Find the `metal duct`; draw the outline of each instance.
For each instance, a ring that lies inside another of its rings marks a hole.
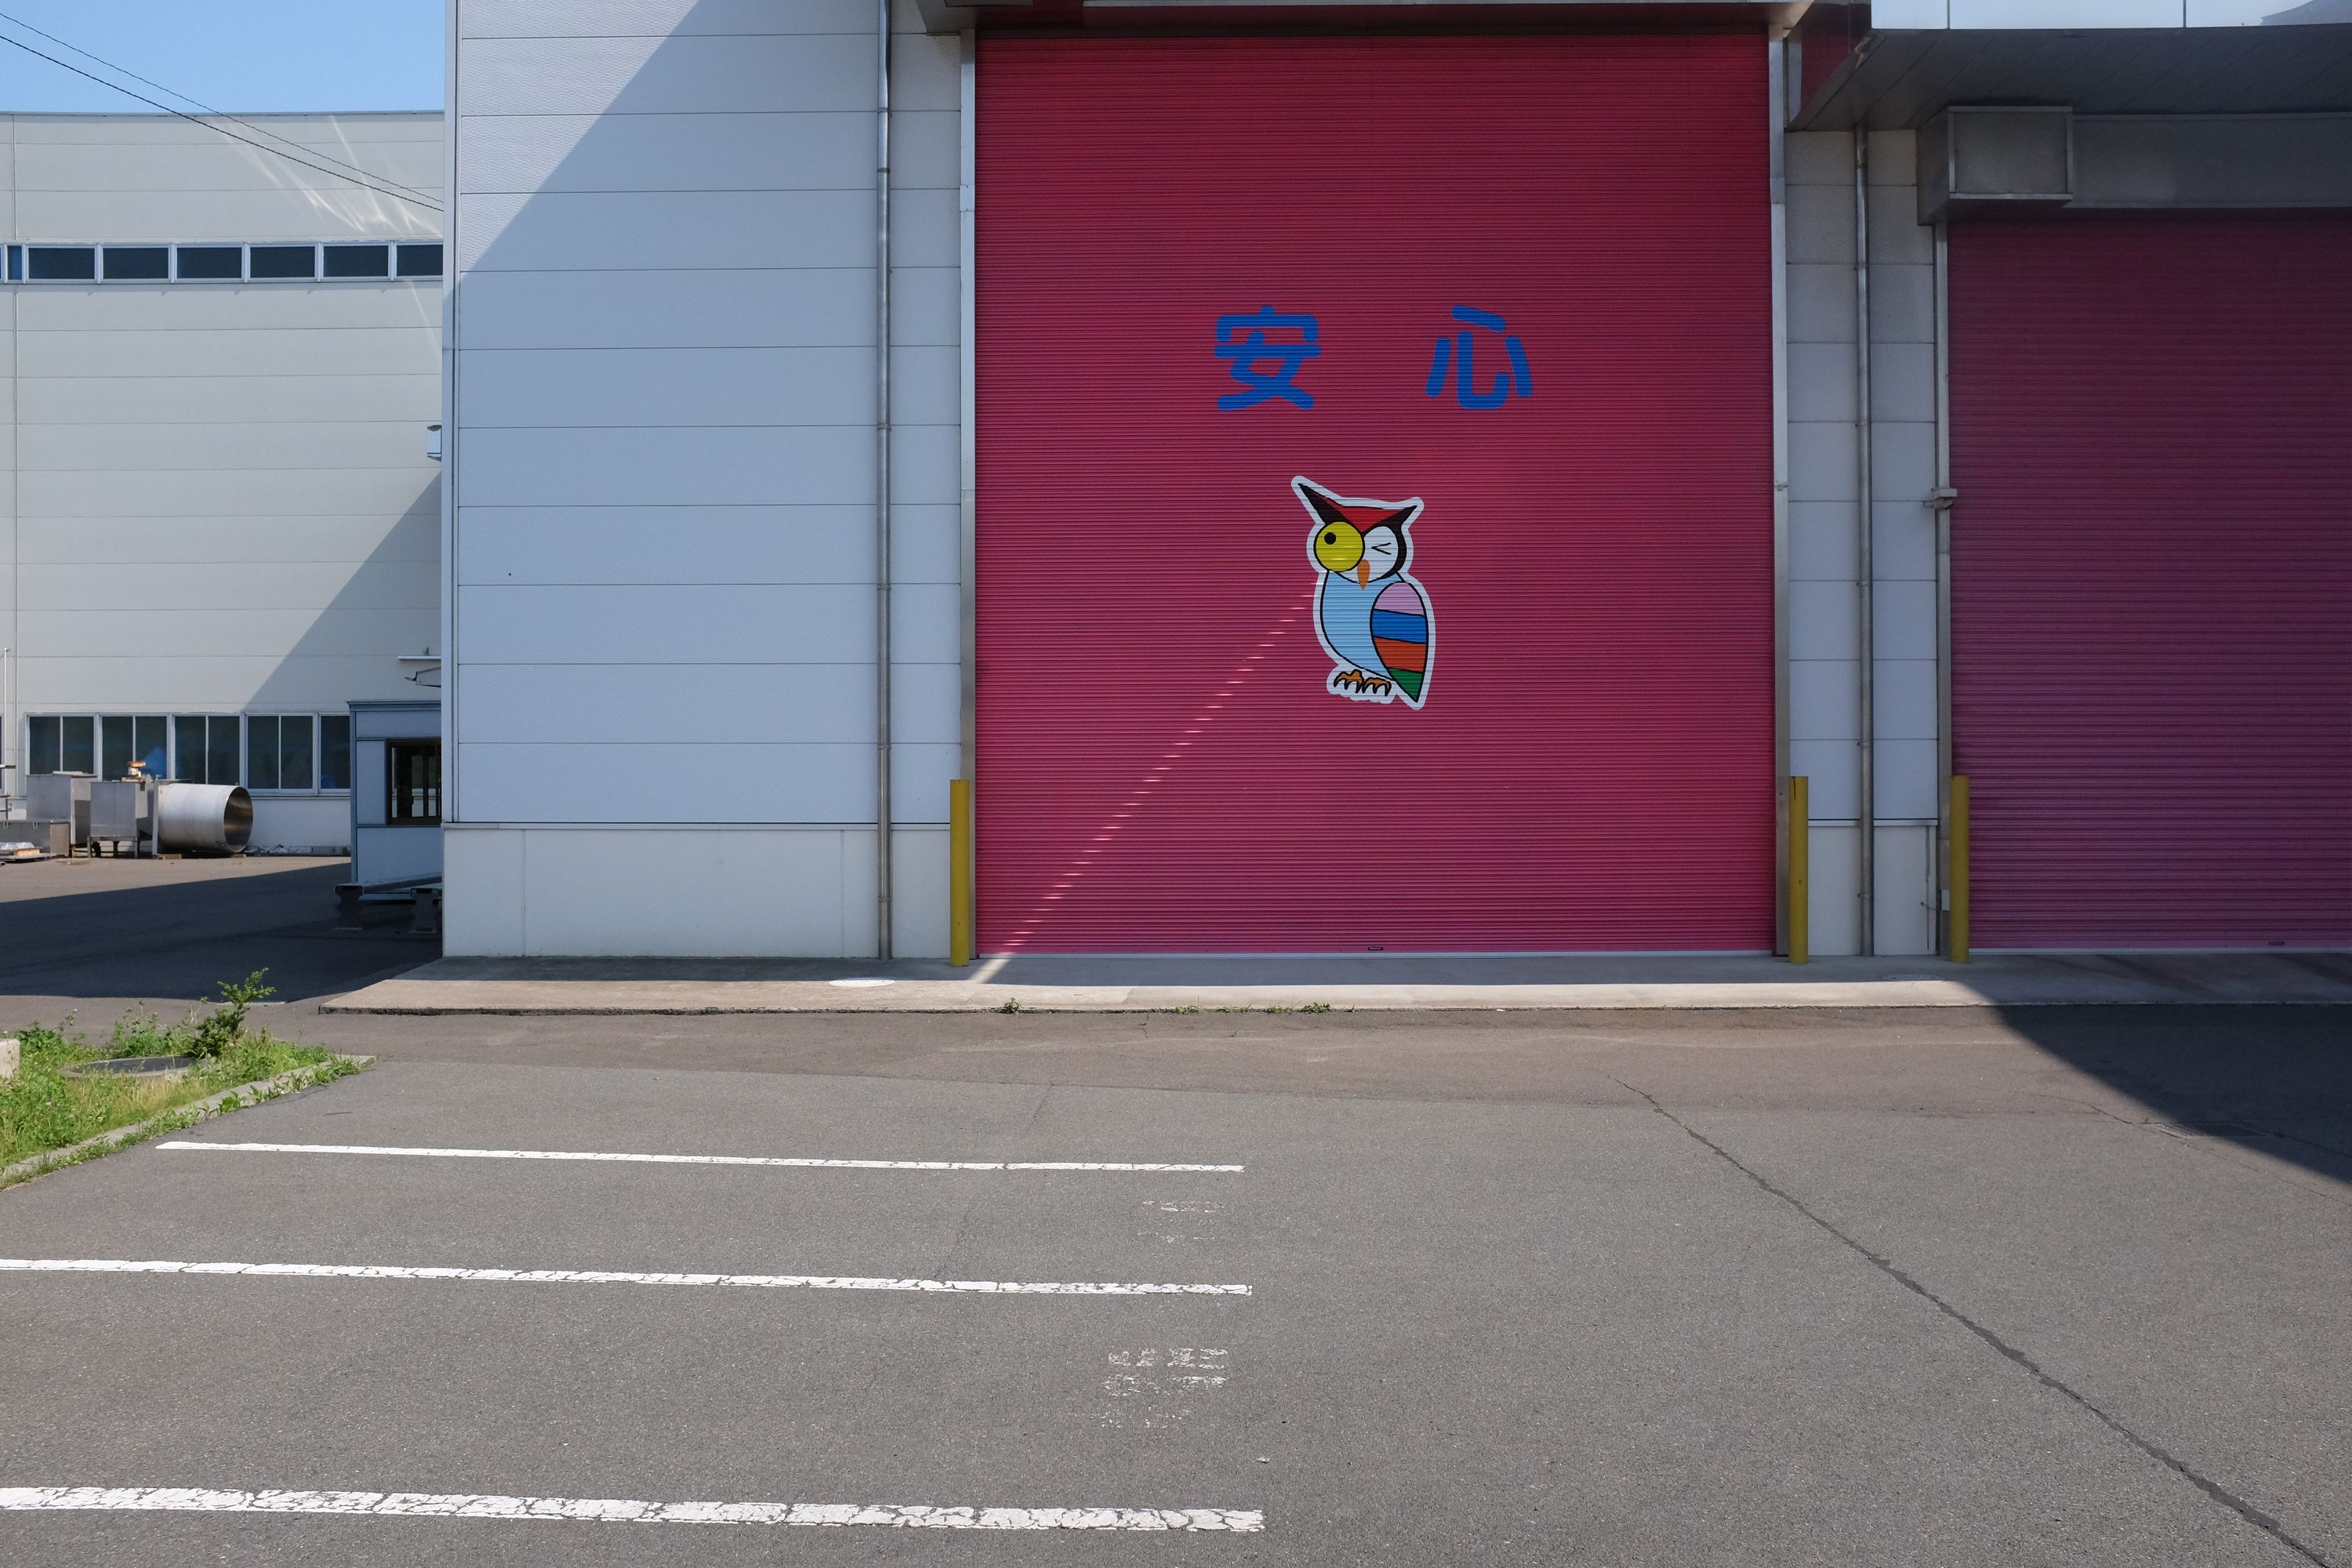
[[[229,854],[244,849],[250,840],[253,822],[252,797],[243,786],[167,783],[160,785],[156,813],[156,840],[159,850],[191,854]]]

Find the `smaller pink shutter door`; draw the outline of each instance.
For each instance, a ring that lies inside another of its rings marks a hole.
[[[1954,767],[1972,778],[1974,935],[1984,947],[2352,945],[2352,218],[2333,215],[2117,215],[1953,224],[1950,243],[1953,643]]]

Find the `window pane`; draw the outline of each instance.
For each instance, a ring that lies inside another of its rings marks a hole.
[[[99,720],[100,739],[99,776],[104,779],[119,779],[127,775],[132,754],[132,721],[129,716],[105,716]]]
[[[215,784],[235,784],[240,782],[238,765],[239,742],[239,719],[235,716],[213,716],[206,720],[206,755],[205,782]]]
[[[23,247],[13,245],[6,247],[6,275],[9,281],[20,280],[24,278]]]
[[[290,790],[307,790],[312,788],[312,720],[309,715],[285,716],[280,721],[279,759],[279,787]]]
[[[179,716],[173,720],[175,763],[172,776],[179,782],[205,783],[205,720],[200,716]]]
[[[255,279],[309,279],[315,276],[315,247],[309,246],[255,246],[250,248],[251,277]]]
[[[441,276],[444,268],[443,246],[439,243],[425,244],[403,244],[396,247],[398,276],[404,278]]]
[[[183,246],[177,248],[178,277],[184,279],[240,279],[243,276],[243,252],[241,247],[232,246],[197,247]]]
[[[90,247],[29,247],[27,250],[27,274],[31,279],[70,280],[94,279],[96,276],[96,251]]]
[[[324,247],[325,275],[330,278],[381,278],[388,275],[386,246],[379,245],[331,245]]]
[[[169,248],[163,247],[129,247],[109,246],[104,248],[104,276],[109,279],[163,279],[168,277]]]
[[[389,772],[386,822],[393,824],[425,824],[440,820],[440,742],[436,740],[394,741],[387,744]]]
[[[56,773],[60,769],[60,720],[55,716],[35,716],[29,721],[29,744],[28,774]]]
[[[245,781],[248,788],[271,789],[278,787],[278,720],[273,716],[255,716],[247,718],[247,765]]]
[[[61,772],[89,773],[95,772],[95,726],[93,719],[88,716],[68,716],[61,719],[62,752]]]
[[[350,788],[351,721],[347,715],[323,715],[320,717],[319,788],[341,791]]]
[[[134,721],[134,752],[146,776],[160,779],[167,776],[166,720],[161,716],[137,716]]]

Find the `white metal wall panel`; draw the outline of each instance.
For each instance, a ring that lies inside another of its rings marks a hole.
[[[475,585],[460,588],[457,608],[467,631],[468,659],[488,664],[759,664],[780,666],[822,663],[856,664],[874,637],[874,595],[844,591],[840,585],[752,584],[719,582],[698,584]],[[723,703],[705,703],[709,738],[731,742],[740,736],[741,717]]]
[[[195,328],[177,331],[19,331],[16,375],[26,382],[59,378],[107,378],[310,375],[361,377],[377,374],[438,374],[434,329],[422,321],[405,327],[355,326],[282,331]],[[425,465],[420,431],[414,461]],[[197,294],[202,290],[165,285],[176,293]],[[415,289],[415,284],[396,284],[403,292]]]
[[[877,376],[876,354],[870,346],[813,348],[673,348],[651,356],[640,351],[610,349],[460,350],[456,358],[460,396],[467,409],[467,427],[633,427],[736,426],[870,426]],[[937,376],[953,398],[954,380]]]
[[[121,425],[71,424],[26,424],[17,432],[16,460],[22,470],[85,472],[109,468],[114,472],[236,470],[331,471],[357,478],[373,470],[383,483],[414,491],[417,460],[425,438],[421,425],[349,421],[331,423],[291,422],[266,424],[157,424],[143,429],[136,441],[125,441]]]
[[[594,929],[532,925],[530,912],[457,915],[462,887],[537,906],[530,858],[585,852],[527,824],[568,821],[601,795],[598,821],[766,823],[802,841],[822,836],[793,826],[864,822],[862,879],[846,829],[827,857],[795,860],[802,900],[828,908],[823,931],[754,899],[688,952],[834,952],[870,951],[873,903],[874,41],[870,7],[825,0],[790,5],[619,0],[590,5],[466,0],[459,6],[456,601],[457,810],[470,822],[509,824],[530,846],[518,856],[465,850],[486,874],[467,884],[453,847],[451,951],[612,951],[614,915]],[[945,779],[959,768],[960,233],[957,41],[899,37],[894,79],[894,508],[897,787],[901,822],[945,816]],[[667,692],[658,744],[608,741],[631,730],[588,671],[638,661],[710,675]],[[900,932],[944,931],[944,858],[909,842]],[[688,858],[653,855],[646,874],[688,882],[697,909],[730,900]],[[747,743],[791,756],[791,787],[743,786]],[[614,774],[684,781],[657,806],[609,784]],[[528,717],[517,710],[526,688],[561,693]],[[607,782],[549,784],[569,767]],[[851,721],[864,727],[853,742],[825,740]]]
[[[68,610],[33,608],[29,596],[18,613],[22,668],[19,697],[26,711],[89,711],[94,708],[58,666],[96,657],[145,659],[154,666],[138,707],[146,711],[168,710],[180,694],[178,664],[208,658],[242,658],[278,661],[331,655],[372,658],[384,667],[416,630],[415,606],[372,607],[337,605],[329,616],[317,608],[190,608]],[[337,708],[347,700],[329,692],[315,697],[316,703]]]
[[[1861,795],[1860,535],[1853,144],[1848,133],[1789,136],[1790,595],[1791,772],[1810,776],[1813,816],[1813,952],[1825,955],[1858,951]],[[1930,947],[1929,889],[1905,868],[1924,864],[1933,843],[1937,778],[1933,517],[1923,503],[1934,481],[1934,372],[1931,233],[1916,225],[1910,132],[1874,132],[1870,144],[1873,690],[1874,951],[1883,953],[1926,952]]]
[[[715,563],[728,563],[727,580],[737,583],[872,584],[876,562],[870,510],[842,505],[728,507],[478,507],[467,509],[471,525],[460,534],[455,571],[458,585],[512,584],[694,584],[712,581]]]
[[[873,506],[876,486],[873,436],[841,426],[711,428],[464,428],[464,506],[757,505],[787,502]],[[713,568],[721,582],[730,574]]]
[[[597,36],[744,35],[770,32],[870,34],[874,21],[870,0],[793,0],[789,12],[775,0],[467,0],[459,14],[460,36],[505,37]],[[894,27],[904,29],[919,24],[911,6],[895,0]]]
[[[205,613],[258,611],[315,614],[321,604],[406,611],[434,594],[438,575],[438,561],[425,558],[383,563],[380,569],[356,580],[344,562],[274,562],[267,572],[255,571],[251,561],[163,563],[149,559],[95,572],[86,561],[65,564],[25,564],[19,567],[26,603],[47,612],[110,611],[135,614],[184,612],[191,605],[208,606]]]
[[[666,743],[460,742],[457,761],[476,787],[531,802],[539,822],[622,825],[854,824],[864,815],[869,837],[876,788],[871,740],[851,743],[755,742],[679,745]]]
[[[79,565],[133,562],[201,565],[217,563],[246,569],[255,561],[298,565],[368,560],[383,565],[423,563],[428,570],[438,563],[436,530],[427,509],[416,508],[387,530],[376,514],[276,516],[194,520],[181,516],[27,521],[19,541],[19,560],[26,569],[58,563]]]
[[[261,470],[124,470],[20,471],[17,477],[19,505],[28,526],[39,520],[154,517],[232,518],[274,515],[362,515],[381,518],[387,530],[420,500],[419,476],[398,470],[339,471],[330,468]]]
[[[418,411],[432,408],[439,397],[439,374],[401,374],[359,376],[310,375],[47,378],[28,384],[22,426],[101,424],[110,420],[130,425],[181,424],[189,426],[310,422],[327,405],[352,421],[382,421],[415,432]]]
[[[868,110],[811,111],[789,119],[748,116],[738,136],[713,146],[700,114],[478,116],[459,168],[460,189],[468,194],[659,190],[675,184],[682,161],[693,159],[698,188],[709,190],[871,189],[875,152],[874,115]],[[919,142],[924,121],[945,121],[954,150],[955,115],[908,114]],[[894,143],[898,140],[899,118],[894,115]]]
[[[785,190],[770,193],[732,191],[562,192],[546,195],[492,195],[467,197],[457,247],[460,270],[562,270],[593,265],[601,269],[666,273],[756,268],[870,267],[874,244],[873,196],[867,192]]]
[[[462,44],[457,107],[463,116],[681,113],[704,115],[872,110],[877,45],[872,33],[828,34],[764,33],[725,36],[530,38],[467,37]]]
[[[467,705],[481,731],[515,743],[561,743],[598,732],[616,743],[675,744],[702,739],[701,707],[713,702],[732,706],[739,717],[738,735],[747,741],[784,732],[807,742],[869,745],[874,730],[874,687],[869,668],[853,665],[612,664],[483,665],[469,677]]]
[[[871,351],[876,306],[873,267],[711,270],[695,273],[690,286],[652,286],[644,271],[480,271],[470,274],[458,300],[461,338],[467,353],[510,350],[857,346]],[[894,271],[894,337],[911,343],[957,342],[960,307],[955,273]],[[901,335],[897,330],[902,294],[921,306],[917,322],[947,320],[946,334]]]

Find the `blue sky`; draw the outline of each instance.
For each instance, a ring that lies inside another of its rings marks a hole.
[[[209,105],[229,112],[439,109],[443,92],[443,0],[0,0],[0,17],[12,17]],[[0,45],[0,110],[152,112],[146,106],[6,45]],[[2,18],[0,33],[102,75],[100,68]],[[186,106],[133,82],[131,86],[180,108]]]

